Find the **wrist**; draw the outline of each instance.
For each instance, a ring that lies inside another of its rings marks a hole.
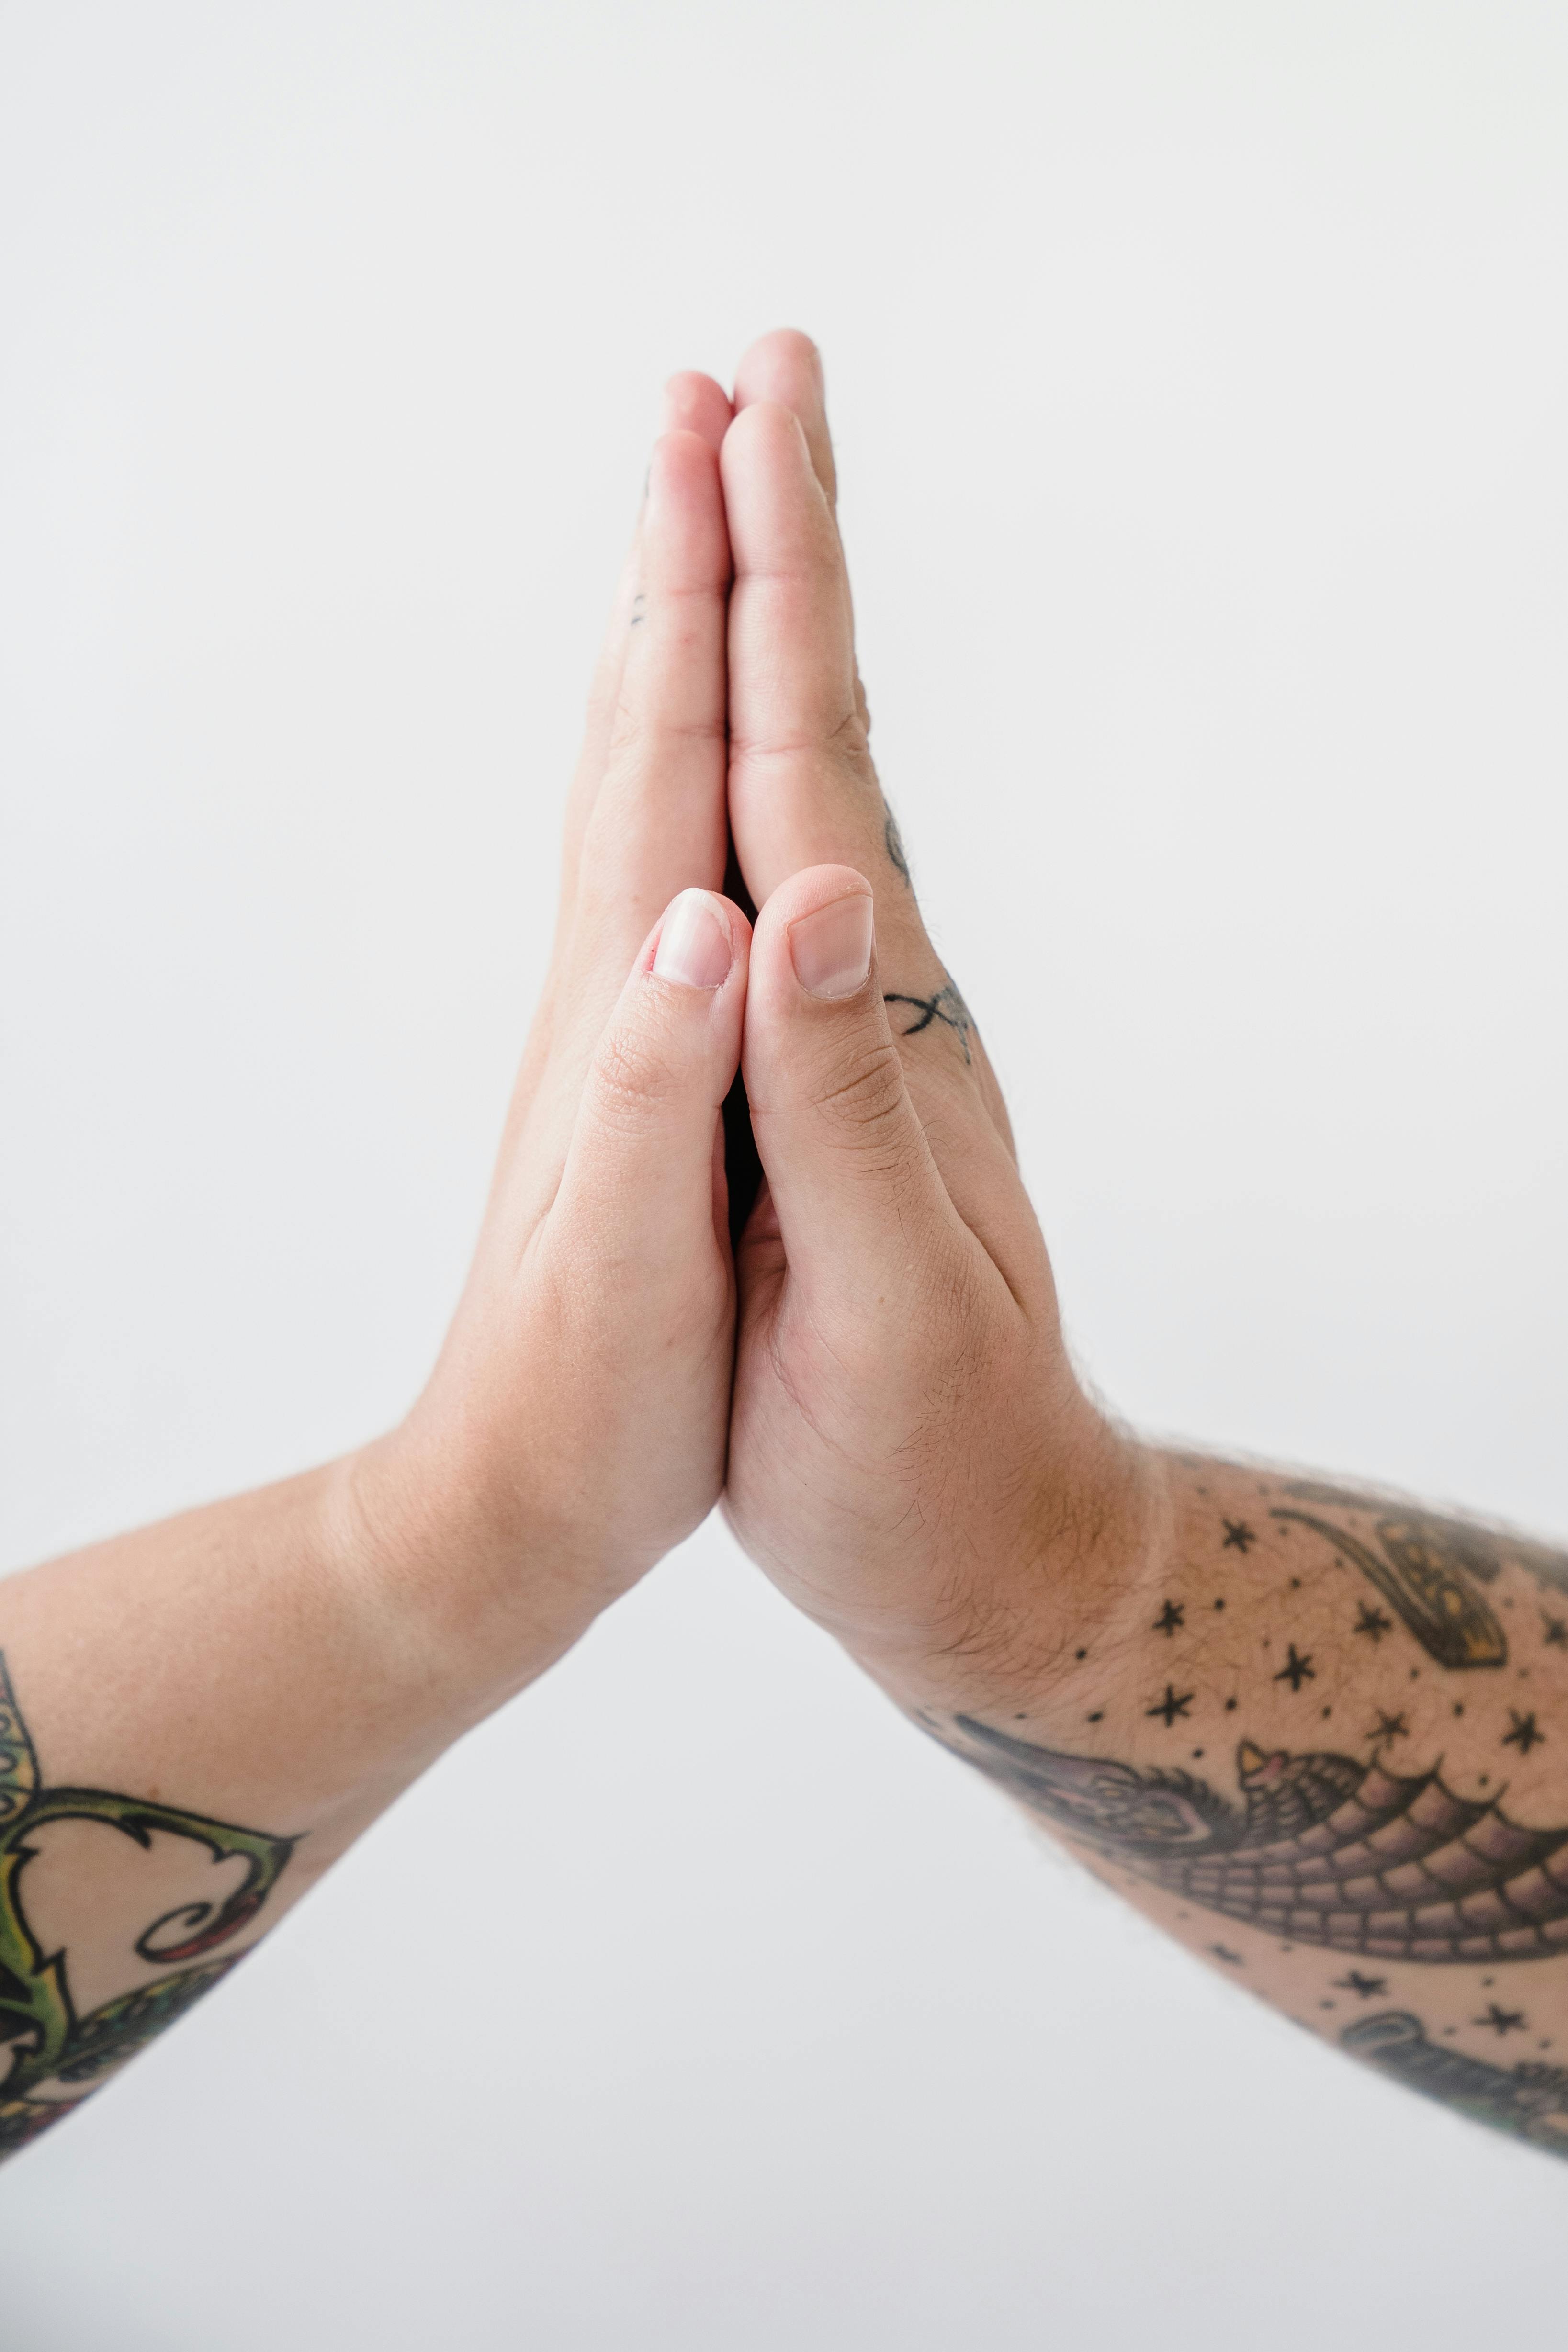
[[[1172,1547],[1174,1510],[1168,1458],[1084,1401],[1068,1442],[1057,1448],[1050,1473],[1034,1483],[1010,1541],[1000,1543],[982,1590],[972,1590],[940,1639],[926,1631],[906,1643],[887,1643],[860,1661],[897,1702],[910,1711],[994,1713],[1026,1706],[1048,1712],[1089,1653],[1103,1655],[1124,1642],[1148,1613]]]
[[[329,1553],[373,1672],[400,1700],[423,1735],[444,1746],[544,1672],[579,1639],[613,1593],[600,1591],[560,1528],[547,1528],[416,1416],[331,1466],[324,1504]]]

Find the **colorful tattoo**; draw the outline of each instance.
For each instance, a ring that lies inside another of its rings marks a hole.
[[[211,1961],[204,1958],[256,1917],[287,1864],[296,1840],[268,1836],[155,1802],[92,1790],[45,1787],[35,1750],[0,1656],[0,2055],[9,2053],[9,2071],[0,2076],[0,2158],[24,2145],[73,2105],[84,2083],[93,2085],[149,2042],[234,1965],[236,1955]],[[220,1904],[191,1903],[156,1918],[134,1939],[133,1953],[144,1964],[199,1962],[127,1992],[79,2018],[73,2006],[64,1955],[43,1952],[31,1931],[21,1898],[21,1881],[33,1852],[27,1838],[47,1823],[63,1820],[102,1822],[145,1848],[156,1832],[184,1838],[204,1846],[216,1861],[242,1857],[247,1869],[240,1886]]]

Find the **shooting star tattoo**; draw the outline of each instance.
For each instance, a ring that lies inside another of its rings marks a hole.
[[[1502,1623],[1480,1588],[1495,1581],[1505,1566],[1518,1566],[1554,1593],[1568,1592],[1568,1556],[1546,1545],[1315,1481],[1298,1480],[1285,1486],[1291,1504],[1272,1508],[1275,1521],[1300,1523],[1323,1538],[1344,1561],[1361,1570],[1436,1662],[1450,1669],[1500,1667],[1508,1662],[1508,1644]],[[1305,1502],[1361,1514],[1373,1523],[1363,1535],[1297,1506]],[[1378,1615],[1364,1605],[1355,1631],[1379,1638]],[[1561,1645],[1568,1648],[1568,1623]]]
[[[0,2158],[25,2145],[160,2032],[236,1964],[237,1954],[209,1960],[205,1956],[256,1919],[289,1858],[297,1840],[269,1836],[156,1802],[92,1790],[47,1787],[4,1662],[0,1656]],[[239,1885],[219,1903],[195,1901],[155,1918],[133,1942],[134,1956],[145,1965],[193,1962],[79,2016],[72,2002],[68,1957],[43,1951],[33,1933],[20,1895],[34,1831],[60,1819],[107,1823],[145,1849],[156,1832],[184,1838],[205,1849],[215,1862],[242,1859],[247,1870]]]

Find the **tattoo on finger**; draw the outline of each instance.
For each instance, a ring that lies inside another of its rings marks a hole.
[[[957,988],[949,982],[930,998],[892,992],[885,992],[884,1001],[888,1003],[910,1006],[918,1015],[900,1034],[905,1036],[913,1036],[938,1024],[952,1029],[957,1037],[967,1066],[973,1059],[969,1040],[974,1025],[972,1015]]]

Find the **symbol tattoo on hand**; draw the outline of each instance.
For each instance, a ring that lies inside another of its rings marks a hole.
[[[973,1018],[959,991],[949,982],[932,996],[926,998],[893,992],[885,992],[884,1001],[889,1004],[905,1004],[916,1010],[921,1016],[899,1034],[907,1036],[918,1034],[936,1022],[952,1028],[957,1036],[967,1065],[973,1061],[968,1037],[973,1026]]]

